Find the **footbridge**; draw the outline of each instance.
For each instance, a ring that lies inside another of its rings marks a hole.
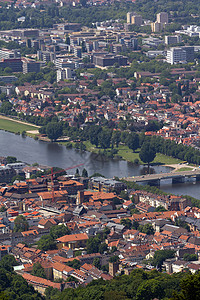
[[[186,171],[181,171],[166,173],[154,174],[150,174],[139,176],[121,178],[127,181],[138,183],[146,183],[150,185],[152,185],[159,186],[161,181],[163,180],[170,179],[172,180],[172,183],[181,183],[185,182],[186,178],[194,178],[197,180],[195,181],[200,181],[200,169],[195,169]]]

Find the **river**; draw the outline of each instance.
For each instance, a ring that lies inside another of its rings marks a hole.
[[[0,130],[0,156],[14,156],[19,160],[31,164],[36,162],[42,165],[60,167],[65,169],[69,167],[83,163],[84,165],[80,167],[80,172],[83,168],[87,169],[89,176],[97,172],[108,178],[111,178],[115,176],[120,177],[135,176],[145,174],[147,169],[143,166],[139,166],[132,163],[121,160],[112,160],[104,161],[95,155],[89,152],[83,152],[73,149],[66,149],[66,147],[55,143],[49,143],[37,140],[37,141],[32,138],[28,137],[23,138],[22,136]],[[199,194],[200,183],[189,182],[182,184],[171,184],[168,182],[161,183],[161,189],[167,192],[177,194],[186,194],[194,197],[200,199],[200,192]],[[171,170],[169,167],[161,166],[152,166],[151,171],[156,173],[167,172]],[[69,174],[75,174],[75,169],[69,171]]]

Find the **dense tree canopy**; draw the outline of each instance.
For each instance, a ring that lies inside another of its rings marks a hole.
[[[152,144],[148,141],[146,142],[144,142],[141,148],[139,155],[140,159],[145,163],[148,163],[148,169],[149,167],[150,162],[152,162],[156,156],[156,151]]]
[[[55,122],[50,122],[52,123],[48,123],[46,127],[46,133],[49,139],[53,141],[55,141],[60,137],[61,137],[63,133],[63,129],[62,124]]]
[[[38,277],[45,278],[46,278],[46,275],[44,269],[41,265],[40,263],[35,263],[34,262],[33,267],[31,274]]]
[[[53,239],[51,235],[44,235],[46,236],[42,236],[38,242],[37,241],[38,249],[45,251],[49,250],[53,250],[56,249],[56,243],[54,239]]]
[[[70,231],[68,227],[63,224],[61,225],[56,225],[51,227],[50,230],[50,236],[54,239],[56,239],[65,235],[70,234]]]
[[[29,225],[28,222],[24,216],[20,215],[16,217],[14,221],[14,232],[18,232],[27,231],[29,229]]]

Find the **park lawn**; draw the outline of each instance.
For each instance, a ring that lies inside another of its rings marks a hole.
[[[176,171],[176,172],[187,171],[192,171],[193,168],[187,167],[183,167],[177,170]]]
[[[134,161],[135,159],[139,159],[140,163],[142,163],[142,162],[139,157],[139,153],[140,149],[137,149],[134,154],[127,146],[120,145],[118,154],[123,157],[123,159],[130,161]],[[163,154],[157,153],[156,157],[152,163],[157,164],[175,164],[180,163],[180,160],[175,158],[170,157]]]
[[[22,133],[24,131],[38,130],[38,128],[33,125],[34,126],[30,125],[22,124],[15,121],[14,120],[0,119],[0,130],[3,130],[15,133]]]
[[[87,149],[87,151],[95,153],[98,153],[99,150],[103,150],[100,148],[96,148],[94,144],[93,146],[90,142],[91,141],[84,141],[84,143]],[[109,149],[110,151],[110,148]]]
[[[156,157],[153,162],[154,163],[158,163],[158,162],[162,164],[177,164],[181,162],[181,160],[175,158],[159,153],[157,153]]]
[[[139,157],[139,155],[140,149],[137,149],[133,154],[133,151],[126,146],[124,145],[119,145],[118,149],[117,147],[118,151],[117,156],[123,157],[121,158],[124,159],[124,160],[134,162],[135,159],[139,159],[139,161],[142,165],[143,164]],[[177,164],[181,162],[179,159],[173,158],[169,156],[167,156],[163,154],[157,153],[156,157],[152,163],[157,164]],[[86,146],[88,151],[96,153],[100,150],[102,151],[104,149],[97,148],[88,141],[84,142],[84,143]],[[110,148],[106,150],[111,150],[111,148]]]
[[[142,162],[139,157],[139,153],[140,149],[137,149],[133,154],[133,151],[132,150],[128,148],[128,146],[123,145],[119,145],[118,150],[118,154],[116,154],[120,156],[124,159],[128,161],[132,161],[132,163],[135,159],[139,159],[139,160],[142,165]]]

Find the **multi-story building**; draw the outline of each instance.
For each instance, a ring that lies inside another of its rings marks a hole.
[[[157,14],[157,22],[160,23],[164,24],[168,24],[168,13],[164,12],[161,12]]]
[[[66,79],[74,79],[75,75],[73,71],[74,70],[72,70],[69,68],[65,68],[57,70],[57,82],[62,81]]]
[[[124,43],[126,47],[134,50],[137,50],[138,46],[138,39],[137,38],[133,38],[127,39],[129,38],[125,39],[124,38]]]
[[[55,24],[53,25],[54,29],[61,31],[80,31],[81,29],[81,24],[79,23],[61,23],[59,24]]]
[[[0,82],[3,82],[7,84],[8,83],[12,83],[16,81],[17,79],[17,77],[12,75],[10,76],[0,76]]]
[[[97,191],[105,192],[109,192],[116,191],[119,193],[126,188],[126,185],[122,182],[111,179],[106,179],[102,177],[95,177],[91,179],[89,183],[89,188],[90,188]]]
[[[11,50],[5,48],[1,48],[3,49],[0,49],[0,60],[5,59],[20,59],[21,57],[20,50],[15,50],[17,49]]]
[[[194,46],[183,46],[182,48],[185,52],[186,50],[186,60],[187,62],[191,62],[194,61]]]
[[[78,46],[74,47],[74,55],[77,57],[81,58],[82,56],[82,47],[81,46]]]
[[[2,59],[2,61],[0,63],[0,68],[4,68],[8,67],[12,69],[13,72],[21,72],[23,71],[22,64],[22,60],[20,59]]]
[[[138,26],[141,26],[143,21],[142,18],[142,16],[140,15],[135,15],[137,14],[133,15],[132,14],[131,23]]]
[[[25,74],[31,72],[36,72],[36,73],[40,72],[40,62],[37,62],[33,60],[25,58],[23,58],[23,73]]]
[[[132,12],[128,12],[127,15],[127,23],[130,24],[131,24]]]
[[[54,52],[44,51],[37,51],[37,56],[38,60],[42,60],[43,62],[48,63],[49,61],[53,62],[55,60],[56,56]]]
[[[93,61],[96,66],[102,67],[113,66],[114,64],[118,64],[119,66],[123,66],[127,65],[127,57],[119,55],[116,55],[108,54],[106,55],[96,55],[93,57]]]
[[[142,18],[142,16],[137,14],[133,12],[128,12],[127,15],[127,24],[133,24],[139,26],[141,26],[143,21]]]
[[[156,22],[151,23],[151,28],[152,32],[158,32],[162,31],[163,27],[163,23],[160,23],[156,21]]]
[[[163,40],[153,37],[150,36],[149,38],[146,38],[142,40],[142,44],[146,45],[150,47],[157,47],[161,44],[163,44]]]
[[[169,48],[171,49],[167,51],[167,62],[171,64],[182,63],[186,63],[190,61],[190,62],[194,60],[194,47],[189,46],[186,46],[182,47],[175,47]]]
[[[67,60],[69,59],[63,58],[58,58],[55,60],[55,64],[56,68],[61,69],[66,68],[75,69],[75,64],[74,62]]]
[[[181,43],[182,39],[183,38],[179,35],[175,35],[173,36],[165,36],[165,44],[168,45],[172,44]]]

